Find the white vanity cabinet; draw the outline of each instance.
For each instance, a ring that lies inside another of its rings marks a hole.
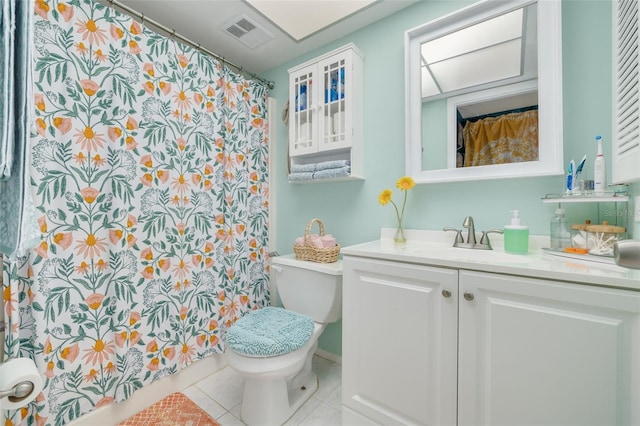
[[[342,354],[343,388],[343,425],[366,424],[365,417],[374,421],[370,424],[425,424],[442,425],[455,424],[456,408],[457,306],[458,270],[345,257],[343,265],[343,350]]]
[[[640,420],[640,292],[628,290],[495,273],[424,266],[410,263],[369,259],[345,255],[343,282],[343,424],[502,425],[638,425]]]
[[[458,425],[640,425],[640,292],[582,285],[573,283],[471,271],[460,271],[459,286],[460,294],[458,364]]]
[[[362,145],[363,127],[362,123],[363,75],[363,56],[356,46],[350,43],[314,59],[289,69],[289,149],[291,165],[300,164],[306,165],[331,160],[349,160],[351,164],[351,178],[362,178]]]

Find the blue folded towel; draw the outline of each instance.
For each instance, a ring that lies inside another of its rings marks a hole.
[[[252,356],[276,356],[292,352],[305,345],[311,337],[314,327],[314,322],[310,317],[281,308],[271,307],[266,307],[261,309],[250,312],[238,320],[226,331],[225,340],[227,346],[236,352]]]
[[[296,173],[290,173],[288,176],[288,180],[291,181],[309,181],[313,179],[314,172],[298,172]]]
[[[317,163],[316,171],[317,169],[317,171],[329,169],[336,169],[346,167],[350,167],[350,160],[330,160],[332,161],[327,161],[319,163]]]
[[[351,172],[349,165],[344,167],[337,168],[326,169],[318,171],[313,174],[313,178],[317,180],[318,179],[323,179],[341,177],[345,177],[350,176]]]
[[[314,172],[322,170],[346,167],[350,167],[350,160],[332,160],[324,162],[307,164],[291,164],[291,173],[297,173]]]
[[[291,167],[291,172],[294,173],[299,173],[312,172],[316,171],[316,164],[314,163],[312,164],[292,164]]]

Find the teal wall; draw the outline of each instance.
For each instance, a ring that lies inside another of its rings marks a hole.
[[[366,179],[362,181],[289,185],[286,174],[287,128],[279,119],[275,124],[277,149],[276,161],[277,173],[272,179],[277,186],[277,250],[282,254],[291,253],[293,240],[302,234],[308,221],[316,216],[323,221],[327,232],[333,234],[342,246],[378,239],[380,227],[393,227],[395,223],[393,208],[377,204],[377,196],[383,188],[393,188],[397,179],[405,174],[404,157],[405,120],[404,109],[404,32],[410,29],[471,3],[460,1],[430,1],[419,3],[337,41],[300,57],[262,75],[277,84],[271,92],[281,109],[288,97],[288,68],[350,42],[354,43],[365,55],[364,80],[364,170]],[[591,165],[596,153],[595,135],[601,134],[605,142],[605,156],[608,162],[607,172],[610,179],[611,103],[611,4],[609,0],[563,0],[562,11],[563,17],[564,151],[565,163],[573,157],[577,162],[587,153]],[[565,179],[561,176],[418,185],[409,194],[406,216],[407,228],[438,230],[445,226],[460,227],[465,216],[472,215],[478,230],[502,227],[510,220],[509,210],[519,209],[524,223],[529,225],[532,234],[548,235],[550,218],[557,205],[541,203],[541,198],[547,193],[562,191]],[[320,340],[320,348],[341,355],[341,323],[329,325]],[[640,195],[640,183],[630,187],[631,194]]]

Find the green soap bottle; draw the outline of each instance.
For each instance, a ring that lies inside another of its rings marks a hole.
[[[521,224],[518,210],[512,210],[511,212],[513,216],[511,220],[511,224],[504,227],[504,246],[505,252],[516,254],[528,254],[529,227]]]

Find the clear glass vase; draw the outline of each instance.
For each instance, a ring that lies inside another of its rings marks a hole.
[[[405,245],[407,240],[405,233],[405,232],[402,221],[399,221],[393,238],[395,244],[401,246],[401,245]]]

